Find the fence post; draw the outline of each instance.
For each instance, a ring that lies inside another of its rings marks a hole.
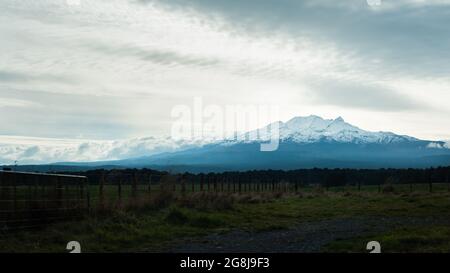
[[[69,190],[69,179],[64,179],[67,181],[62,183],[64,183],[64,184],[63,200],[65,200],[65,206],[67,206],[67,204],[70,204],[70,201],[67,201],[68,197],[70,197]]]
[[[135,198],[137,197],[137,175],[135,171],[133,174],[132,189],[132,197]]]
[[[181,180],[181,190],[182,194],[185,194],[186,191],[185,178],[182,177]]]
[[[119,204],[122,200],[122,178],[119,177],[118,184],[118,194]]]
[[[241,193],[242,189],[241,180],[240,176],[238,176],[238,189],[239,195]]]
[[[361,190],[361,182],[362,181],[358,180],[358,192],[362,191]]]
[[[39,180],[40,176],[35,176],[34,183],[33,202],[34,201],[33,203],[36,208],[40,207],[38,206],[39,202],[38,201],[39,199],[38,194],[39,184]]]
[[[56,187],[57,199],[57,206],[59,209],[62,205],[62,193],[63,191],[60,178],[61,177],[55,176]]]
[[[102,172],[100,180],[99,191],[99,192],[100,205],[103,205],[104,197],[103,193],[104,187],[104,172]]]
[[[173,184],[173,189],[172,187],[173,192],[177,192],[176,191],[177,182],[179,181],[179,177],[177,176],[176,175],[175,180]]]
[[[432,183],[431,170],[428,179],[429,177],[429,192],[432,193],[433,188],[432,187]]]
[[[89,212],[91,208],[90,199],[89,178],[88,180],[87,176],[85,181],[86,183],[86,190],[87,206],[88,212]]]
[[[16,215],[17,205],[17,189],[16,185],[17,179],[16,175],[14,175],[12,176],[13,180],[12,178],[13,186],[13,215]]]
[[[195,192],[195,178],[193,177],[191,177],[192,188],[192,192]]]
[[[80,179],[78,183],[79,183],[78,186],[79,191],[78,194],[78,199],[77,201],[80,205],[81,203],[81,208],[83,208],[84,191],[83,184],[83,179]]]
[[[449,176],[447,173],[446,180],[448,186],[448,190],[450,193],[450,183]]]
[[[203,191],[204,177],[202,173],[200,176],[200,191]]]
[[[148,192],[150,195],[151,191],[152,177],[151,173],[150,175],[149,173],[148,186]]]

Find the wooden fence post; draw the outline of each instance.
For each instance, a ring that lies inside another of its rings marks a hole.
[[[204,177],[202,173],[200,176],[200,191],[203,191]]]
[[[151,173],[150,175],[149,173],[148,184],[148,192],[150,195],[151,191],[152,177]]]
[[[136,172],[133,173],[132,188],[132,197],[135,198],[137,197],[137,188],[138,180]]]
[[[100,180],[99,191],[100,204],[103,204],[104,198],[104,193],[103,195],[104,187],[104,172],[102,172]]]
[[[446,180],[448,188],[448,192],[450,192],[450,182],[448,173],[447,172]]]
[[[89,179],[86,177],[85,181],[86,185],[86,195],[87,207],[88,213],[91,209],[91,205],[90,194]]]
[[[120,203],[122,200],[122,180],[123,179],[119,178],[118,183],[118,197]]]
[[[432,178],[431,173],[430,171],[429,178],[429,191],[431,194],[433,190],[432,185]]]
[[[62,184],[59,177],[57,176],[55,176],[56,188],[57,207],[60,208],[62,205],[62,195],[63,191]]]
[[[241,180],[240,176],[238,176],[238,191],[240,195],[242,189]]]
[[[84,198],[84,185],[83,180],[85,179],[80,179],[79,182],[79,198],[78,202],[81,203],[83,202]],[[36,192],[35,195],[36,197]],[[83,205],[82,207],[84,207]]]
[[[185,178],[182,177],[180,182],[181,184],[181,190],[182,194],[185,194],[186,193],[186,189]]]
[[[16,184],[17,180],[16,174],[12,176],[13,180],[12,178],[13,186],[13,215],[16,215],[17,205],[17,186],[16,188],[17,182]]]

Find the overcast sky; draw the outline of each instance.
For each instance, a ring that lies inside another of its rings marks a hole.
[[[181,104],[192,105],[194,97],[202,97],[205,104],[271,104],[281,106],[280,120],[313,114],[328,118],[343,117],[346,121],[363,129],[374,131],[391,131],[424,139],[437,140],[450,139],[450,1],[436,0],[382,0],[380,6],[369,6],[365,0],[330,1],[318,0],[305,1],[291,0],[114,0],[0,0],[0,145],[0,163],[44,152],[40,145],[18,148],[19,143],[46,143],[46,147],[70,145],[79,150],[81,143],[109,141],[168,135],[173,121],[170,114],[174,106]],[[87,159],[106,158],[111,155],[100,149],[89,152]],[[63,159],[54,155],[65,151],[53,151],[53,157],[47,153],[45,160]]]

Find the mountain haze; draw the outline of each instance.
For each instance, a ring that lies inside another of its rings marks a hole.
[[[445,142],[421,140],[410,136],[399,135],[389,132],[372,132],[363,130],[346,122],[340,117],[333,119],[324,119],[314,115],[305,117],[296,117],[286,122],[278,122],[251,132],[247,132],[236,139],[228,139],[186,149],[149,156],[113,161],[107,161],[91,163],[63,163],[71,165],[101,166],[105,165],[127,167],[148,167],[181,171],[210,171],[268,169],[331,168],[401,168],[438,166],[450,164],[450,150]],[[266,143],[275,125],[279,125],[279,146],[277,150],[270,152],[260,152],[260,143]],[[258,136],[257,140],[250,136]]]

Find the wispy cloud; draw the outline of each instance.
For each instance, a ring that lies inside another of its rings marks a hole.
[[[64,138],[77,138],[113,140],[165,134],[170,130],[170,108],[181,103],[191,103],[193,96],[201,96],[208,102],[218,104],[277,103],[282,109],[295,108],[294,115],[309,109],[356,119],[376,114],[377,120],[357,120],[360,126],[376,130],[389,130],[426,138],[438,138],[449,133],[449,102],[450,70],[449,6],[447,1],[383,1],[379,8],[370,7],[366,1],[224,0],[209,1],[197,0],[132,1],[120,0],[81,0],[79,6],[69,6],[64,0],[21,1],[5,0],[0,3],[0,109],[0,134]],[[86,144],[81,149],[67,154],[75,156],[94,154],[112,156],[95,149],[93,144]],[[32,157],[41,154],[45,149],[40,146],[23,154]],[[416,124],[418,116],[423,117],[423,127]],[[392,115],[402,115],[403,120],[393,121]],[[63,151],[53,154],[58,159]]]

